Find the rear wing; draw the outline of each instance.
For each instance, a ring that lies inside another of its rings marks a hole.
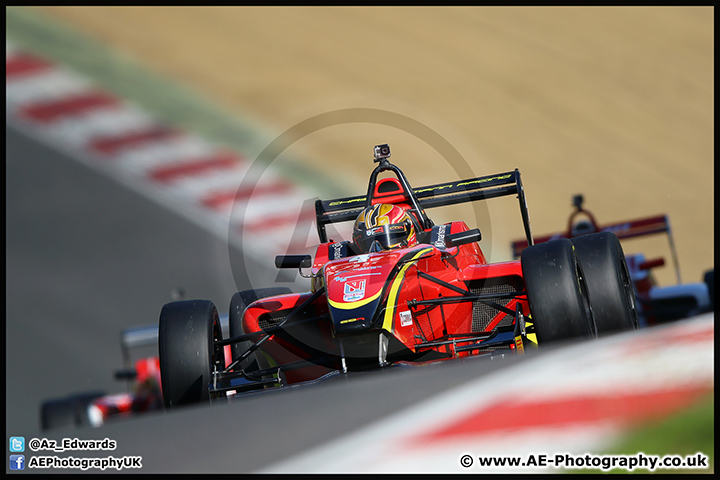
[[[681,283],[677,255],[672,235],[669,219],[666,214],[632,220],[604,225],[595,225],[596,232],[612,232],[621,240],[664,233],[668,235],[669,244],[678,282]],[[542,236],[535,238],[535,243],[542,243],[551,240],[561,238],[572,238],[577,235],[572,235],[572,226],[569,224],[567,232]],[[521,256],[521,251],[528,247],[528,242],[525,240],[516,240],[511,243],[513,257],[517,259]]]
[[[464,180],[438,184],[411,189],[421,208],[425,209],[499,197],[516,194],[519,201],[527,244],[533,245],[533,241],[524,193],[519,170]],[[365,207],[367,195],[327,200],[316,200],[315,206],[318,235],[322,243],[327,242],[326,224],[354,221]]]

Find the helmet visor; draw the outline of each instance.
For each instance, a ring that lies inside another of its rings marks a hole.
[[[401,224],[392,224],[379,226],[368,229],[362,232],[357,232],[355,242],[363,252],[369,252],[372,244],[376,241],[381,245],[383,249],[390,249],[406,241],[410,234],[410,230],[411,226],[406,222]]]

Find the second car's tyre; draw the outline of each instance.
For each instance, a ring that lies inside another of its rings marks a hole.
[[[235,293],[231,299],[229,313],[229,333],[230,337],[239,336],[244,334],[242,323],[243,315],[247,306],[259,299],[292,293],[291,289],[284,287],[271,287],[267,288],[240,291]],[[231,345],[232,354],[234,359],[245,351],[253,342],[246,341]],[[240,364],[240,368],[246,369],[252,361],[254,356],[252,354],[246,361]]]
[[[222,348],[215,348],[215,342],[222,339],[222,332],[216,307],[210,300],[190,300],[167,303],[163,308],[160,315],[158,347],[163,398],[166,408],[209,400],[209,392],[208,387],[214,367],[222,368],[224,364]]]
[[[598,336],[602,336],[616,332],[634,329],[638,329],[638,314],[634,289],[629,273],[623,250],[617,237],[611,232],[602,232],[581,236],[572,239],[576,255],[581,265],[588,289],[588,294],[593,313]]]
[[[710,311],[714,311],[714,269],[710,269],[704,273],[703,280],[708,290],[710,302],[710,306],[709,307]]]
[[[558,239],[529,247],[522,251],[521,263],[532,319],[539,346],[558,341],[579,338],[594,338],[596,334],[586,288],[578,260],[574,254],[571,242],[566,239]]]

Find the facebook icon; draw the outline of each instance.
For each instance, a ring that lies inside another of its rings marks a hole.
[[[10,470],[24,470],[25,459],[24,455],[10,455],[9,460],[9,466]]]

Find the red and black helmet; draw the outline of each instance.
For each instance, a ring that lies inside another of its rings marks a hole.
[[[377,204],[365,209],[357,218],[353,230],[353,241],[363,253],[417,245],[415,228],[411,218],[404,209],[396,205],[388,204]]]

